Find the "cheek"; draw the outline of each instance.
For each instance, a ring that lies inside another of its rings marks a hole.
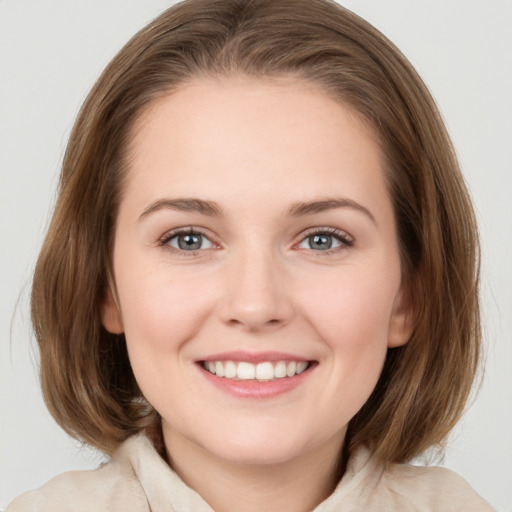
[[[342,417],[346,421],[361,408],[372,392],[380,376],[387,353],[388,343],[388,331],[393,308],[394,298],[399,287],[399,266],[395,273],[391,267],[391,271],[386,273],[377,268],[374,272],[369,271],[362,273],[354,271],[346,272],[324,281],[321,288],[319,279],[309,287],[309,293],[303,295],[306,304],[302,309],[307,312],[309,324],[314,325],[317,334],[329,353],[331,369],[327,396],[335,400],[343,396],[343,415],[349,410],[350,415]]]
[[[394,279],[386,278],[384,273],[374,272],[343,272],[336,276],[330,276],[324,280],[317,279],[311,282],[303,292],[303,308],[311,323],[315,325],[325,340],[329,340],[333,346],[345,350],[362,350],[365,346],[386,345],[387,341],[389,324],[392,313],[395,296],[399,287],[399,275]]]
[[[352,266],[351,272],[344,271],[327,279],[303,280],[305,285],[297,295],[302,298],[300,306],[308,325],[314,329],[313,334],[323,348],[324,356],[322,370],[326,376],[322,383],[322,390],[316,397],[317,416],[326,415],[325,424],[336,430],[341,425],[346,425],[361,408],[374,390],[380,376],[387,352],[387,333],[395,291],[398,286],[398,278],[388,281],[389,275],[379,271],[360,273]]]
[[[168,403],[179,403],[181,395],[186,395],[187,381],[182,376],[187,374],[190,361],[187,351],[190,343],[208,316],[210,298],[198,280],[167,276],[165,272],[156,271],[134,276],[118,284],[119,295],[122,299],[121,306],[127,346],[130,361],[135,377],[144,396],[157,410],[165,412]],[[181,390],[177,396],[173,393],[177,390]]]
[[[156,267],[151,273],[129,274],[127,279],[118,283],[118,291],[121,298],[121,307],[124,327],[129,348],[140,345],[140,351],[163,351],[174,349],[191,338],[205,319],[208,313],[208,306],[212,301],[209,291],[200,279],[189,276],[185,278],[173,275]]]

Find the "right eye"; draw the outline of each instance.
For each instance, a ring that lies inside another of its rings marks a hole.
[[[214,245],[206,236],[201,233],[189,230],[182,232],[175,232],[162,241],[162,245],[167,245],[177,250],[184,251],[195,251],[212,248]]]

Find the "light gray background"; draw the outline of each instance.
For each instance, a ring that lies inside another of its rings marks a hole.
[[[133,33],[173,2],[162,0],[90,0],[86,2],[63,0],[0,0],[0,379],[0,510],[18,493],[39,486],[60,471],[94,467],[102,457],[68,439],[51,419],[43,404],[37,382],[36,357],[28,319],[29,280],[47,223],[64,147],[77,110],[101,70]],[[347,0],[341,2],[377,26],[399,46],[417,68],[435,95],[453,138],[476,205],[481,228],[483,252],[483,298],[487,352],[487,372],[481,392],[450,441],[444,464],[460,473],[500,511],[512,511],[512,262],[512,0],[443,0]]]

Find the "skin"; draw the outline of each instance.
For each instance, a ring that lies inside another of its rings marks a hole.
[[[216,511],[228,511],[235,502],[237,511],[311,510],[331,493],[335,485],[334,469],[349,421],[369,397],[380,374],[388,348],[406,344],[411,332],[410,307],[401,284],[401,269],[393,207],[384,176],[383,157],[374,132],[348,107],[335,101],[314,85],[294,80],[267,81],[240,77],[195,81],[156,101],[137,122],[133,134],[127,179],[117,221],[113,261],[117,297],[108,296],[103,307],[103,323],[110,332],[125,332],[131,364],[143,394],[162,416],[164,439],[171,464],[187,484],[198,491]],[[314,362],[299,384],[288,391],[266,398],[236,396],[213,385],[198,362],[230,350],[256,356],[264,352],[282,352]],[[200,250],[180,250],[174,230],[191,228],[204,236]],[[198,203],[168,203],[184,197],[214,203],[214,211],[198,207]],[[333,246],[330,250],[312,244],[312,232],[321,232]],[[296,206],[315,202],[315,209]]]

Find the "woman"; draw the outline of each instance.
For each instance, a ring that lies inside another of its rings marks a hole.
[[[473,212],[449,140],[430,95],[412,67],[380,33],[348,11],[323,0],[212,1],[192,0],[170,9],[132,39],[107,68],[86,101],[72,133],[64,161],[58,202],[33,280],[33,320],[41,350],[43,391],[52,414],[66,431],[112,455],[112,461],[95,473],[66,474],[16,501],[9,510],[67,509],[128,510],[278,510],[407,510],[422,507],[428,510],[490,510],[489,506],[454,474],[399,465],[442,441],[461,415],[477,367],[479,351],[477,247]]]

